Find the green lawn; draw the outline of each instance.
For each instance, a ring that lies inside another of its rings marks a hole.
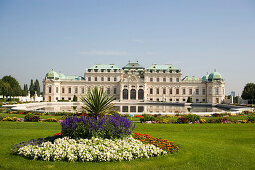
[[[0,122],[0,169],[85,169],[156,169],[255,169],[255,124],[137,124],[134,132],[146,133],[154,137],[159,137],[172,140],[180,146],[180,151],[174,154],[164,157],[137,160],[118,162],[96,163],[87,162],[89,163],[75,162],[71,163],[65,162],[50,162],[29,160],[19,156],[12,155],[10,152],[10,146],[19,142],[35,138],[44,137],[60,132],[60,124],[56,123],[40,122],[36,123],[28,122]]]

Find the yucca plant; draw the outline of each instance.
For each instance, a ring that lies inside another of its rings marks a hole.
[[[83,106],[82,107],[87,114],[88,112],[89,116],[90,116],[98,118],[103,116],[108,112],[109,112],[113,109],[113,105],[112,102],[114,99],[114,97],[109,95],[105,92],[104,92],[102,88],[98,89],[96,86],[92,91],[88,91],[86,95],[83,97],[81,97],[81,101],[83,102]]]

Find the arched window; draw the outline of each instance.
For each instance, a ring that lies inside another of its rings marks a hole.
[[[123,100],[128,100],[128,91],[129,90],[125,89],[123,91]]]
[[[144,98],[144,90],[143,89],[139,89],[138,92],[138,100],[143,100]]]
[[[135,89],[131,89],[130,94],[130,99],[132,100],[136,100],[136,90]]]

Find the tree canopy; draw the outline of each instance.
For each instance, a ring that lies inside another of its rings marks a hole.
[[[2,81],[10,85],[8,86],[10,87],[6,94],[4,95],[7,96],[13,96],[11,97],[17,96],[21,96],[22,94],[22,90],[19,84],[19,83],[14,77],[10,76],[4,76],[2,79]],[[6,87],[9,85],[5,86],[7,85],[4,86]]]
[[[241,96],[243,99],[251,101],[253,103],[254,103],[255,97],[255,84],[253,83],[250,83],[246,84],[242,93],[242,96]]]

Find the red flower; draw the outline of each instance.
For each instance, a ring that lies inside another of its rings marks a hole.
[[[57,133],[53,136],[62,135],[62,133],[61,133]]]

